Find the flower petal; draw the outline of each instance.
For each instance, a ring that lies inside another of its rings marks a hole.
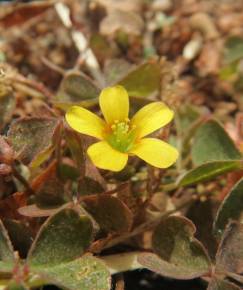
[[[81,133],[98,138],[99,139],[103,139],[103,134],[105,126],[105,122],[100,118],[99,117],[88,110],[78,106],[72,106],[67,112],[65,116],[67,123],[75,130]]]
[[[114,123],[115,120],[122,121],[124,121],[127,117],[128,119],[129,107],[129,99],[127,91],[121,86],[113,86],[115,87],[110,87],[103,89],[99,97],[99,101],[100,107],[104,116],[105,120],[110,124]]]
[[[171,110],[162,102],[154,102],[145,106],[138,111],[133,117],[131,121],[131,125],[135,125],[136,127],[137,132],[139,138],[141,138],[168,124],[172,119],[174,114],[172,110]]]
[[[105,141],[101,141],[92,145],[88,148],[87,152],[90,158],[94,164],[96,166],[99,168],[114,171],[118,171],[122,170],[125,166],[127,162],[128,158],[128,154],[122,153],[114,149]]]
[[[174,163],[175,163],[179,155],[177,149],[176,149],[170,145],[161,140],[153,138],[144,138],[139,141],[129,153],[132,153],[136,155],[148,163],[156,167],[161,168],[166,168],[170,166]]]

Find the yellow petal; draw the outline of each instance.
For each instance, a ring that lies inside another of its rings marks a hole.
[[[65,116],[67,123],[75,130],[81,133],[98,138],[99,139],[103,139],[103,134],[105,126],[105,122],[100,118],[99,117],[88,110],[78,106],[72,106],[67,112]]]
[[[88,155],[96,167],[103,169],[114,171],[118,171],[122,170],[125,166],[127,162],[128,158],[128,154],[122,153],[112,148],[107,142],[103,141],[101,141],[90,146],[87,151]]]
[[[168,124],[172,119],[174,114],[172,110],[171,110],[162,102],[154,102],[145,106],[138,111],[133,117],[131,121],[131,125],[135,125],[136,127],[137,132],[139,138],[141,138]]]
[[[178,152],[175,148],[159,139],[151,138],[144,138],[139,141],[129,153],[131,153],[137,155],[137,156],[153,166],[160,168],[166,168],[170,166],[174,163],[175,163],[178,157]]]
[[[115,87],[110,87],[103,89],[99,97],[99,101],[100,107],[104,116],[105,120],[110,124],[114,123],[115,120],[122,121],[124,121],[127,117],[128,119],[129,107],[129,99],[127,91],[121,86],[113,86]]]

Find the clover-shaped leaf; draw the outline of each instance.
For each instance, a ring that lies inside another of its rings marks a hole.
[[[119,80],[125,77],[131,70],[132,66],[130,63],[123,59],[117,59],[108,59],[105,64],[104,71],[106,83],[108,85],[112,85],[118,82],[119,82]]]
[[[57,101],[62,102],[74,104],[75,102],[76,104],[84,100],[94,99],[94,98],[98,97],[99,92],[99,88],[93,83],[91,79],[90,79],[84,74],[80,72],[74,71],[70,71],[70,72],[66,74],[63,80],[62,80],[58,95],[57,96]]]
[[[15,260],[14,252],[13,247],[10,240],[7,232],[1,220],[0,221],[0,274],[6,272],[10,272],[13,267]]]
[[[200,112],[197,107],[192,105],[186,104],[182,104],[178,109],[176,112],[177,116],[177,117],[179,120],[178,125],[178,129],[180,133],[181,134],[185,137],[188,137],[188,134],[192,135],[193,132],[194,134],[194,130],[199,126],[195,126],[196,122],[200,125],[201,119],[199,123],[200,113]]]
[[[66,263],[62,263],[51,267],[43,268],[35,272],[42,277],[46,281],[45,284],[53,284],[59,287],[72,290],[82,289],[83,290],[109,290],[111,286],[110,272],[102,261],[90,255],[86,255],[80,258]]]
[[[209,120],[199,127],[195,135],[195,136],[192,148],[192,159],[195,165],[200,165],[212,161],[240,160],[243,157],[233,142],[223,128],[217,121],[213,120]]]
[[[241,178],[241,180],[235,184],[235,185],[229,193],[225,198],[220,207],[218,210],[214,223],[214,230],[216,234],[222,234],[223,231],[227,224],[230,220],[236,220],[242,222],[243,220],[242,216],[243,208],[243,178]]]
[[[11,243],[7,232],[2,222],[0,220],[0,260],[3,261],[13,261],[14,259],[14,255],[13,248]]]
[[[132,222],[132,214],[130,210],[122,201],[115,197],[111,196],[107,194],[103,194],[99,196],[89,197],[85,198],[84,202],[84,206],[87,211],[91,214],[104,232],[122,232],[127,231],[131,228]]]
[[[217,121],[213,120],[209,120],[200,126],[196,132],[193,143],[192,148],[192,157],[193,163],[198,166],[180,176],[178,180],[178,186],[185,186],[195,184],[200,182],[209,180],[219,175],[232,171],[237,170],[242,168],[242,156],[241,154],[223,128]]]
[[[68,262],[82,255],[89,245],[92,239],[92,232],[93,232],[91,220],[86,216],[80,214],[77,209],[65,208],[48,218],[46,222],[42,226],[34,242],[33,243],[28,256],[28,263],[33,267],[44,267],[57,265],[60,263]]]
[[[225,56],[224,54],[225,62],[227,63],[231,63],[237,61],[242,58],[243,58],[243,39],[239,37],[235,36],[234,36],[227,39],[225,47]]]
[[[232,161],[213,161],[205,163],[189,171],[184,174],[179,178],[178,183],[181,186],[186,186],[190,185],[209,180],[219,175],[242,168],[242,161],[240,160],[234,160]]]
[[[183,217],[172,216],[160,222],[153,234],[152,243],[155,254],[149,253],[144,253],[139,256],[138,261],[140,263],[147,268],[164,276],[179,279],[192,279],[196,277],[199,277],[210,272],[211,270],[211,264],[207,253],[203,246],[198,240],[194,238],[195,227],[191,221]]]
[[[238,274],[242,274],[243,272],[243,224],[236,222],[231,222],[226,228],[222,237],[216,257],[216,271],[221,272],[226,272]],[[243,276],[242,279],[243,282]]]
[[[141,96],[145,97],[153,93],[159,89],[160,85],[160,67],[158,63],[151,63],[147,62],[137,67],[129,73],[121,80],[120,79],[119,84],[125,87],[128,92],[129,96],[137,96],[137,97]]]
[[[207,200],[201,199],[203,200],[198,200],[192,203],[188,209],[187,212],[187,218],[189,218],[195,225],[197,229],[196,234],[195,232],[195,237],[201,241],[209,254],[213,261],[218,247],[218,242],[216,238],[212,233],[213,229],[213,224],[215,209],[215,202],[208,198]],[[207,218],[205,218],[205,213],[207,214]]]
[[[80,134],[79,134],[73,130],[68,129],[70,128],[65,128],[65,137],[67,144],[67,145],[70,150],[74,160],[75,161],[77,166],[80,171],[82,170],[85,163],[84,149],[83,147],[82,140]]]
[[[29,228],[22,222],[17,220],[11,219],[6,219],[3,221],[4,225],[7,230],[12,243],[15,251],[18,251],[19,256],[22,258],[26,257],[27,254],[31,244],[32,236]]]
[[[35,201],[37,205],[41,208],[47,208],[56,207],[62,205],[64,202],[64,184],[60,178],[59,177],[57,171],[57,163],[58,162],[54,161],[44,170],[42,172],[39,176],[36,177],[32,183],[32,187],[35,192]]]
[[[32,165],[32,162],[35,162],[39,155],[41,155],[41,163],[50,155],[51,151],[52,143],[52,139],[54,135],[58,125],[58,120],[54,118],[43,118],[29,117],[27,118],[21,118],[12,123],[9,130],[8,134],[8,138],[17,154],[17,158],[21,161],[26,165]],[[36,165],[41,164],[38,161]],[[43,160],[43,154],[45,158]]]
[[[10,282],[5,289],[8,290],[29,290],[29,287],[23,283],[18,281],[19,282],[14,281],[10,281]]]

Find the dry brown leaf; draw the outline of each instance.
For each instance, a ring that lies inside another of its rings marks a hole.
[[[143,21],[141,17],[139,15],[129,11],[130,12],[125,12],[117,9],[110,12],[102,21],[100,25],[100,30],[101,34],[107,35],[111,35],[120,30],[128,34],[131,34],[138,35],[142,32],[143,26]]]
[[[38,15],[39,15],[44,12],[52,6],[51,2],[50,1],[46,2],[43,1],[43,3],[37,3],[21,4],[17,6],[12,6],[12,10],[8,9],[7,13],[0,18],[0,25],[1,25],[5,28],[9,28],[15,26],[21,25],[27,21]]]

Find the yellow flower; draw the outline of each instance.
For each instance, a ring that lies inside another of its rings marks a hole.
[[[74,130],[87,135],[95,137],[101,141],[90,146],[87,151],[88,155],[94,164],[99,168],[114,171],[119,171],[124,168],[128,160],[128,156],[135,155],[152,165],[159,168],[166,168],[172,165],[176,160],[178,156],[178,152],[175,148],[159,139],[153,138],[143,138],[147,135],[164,126],[172,120],[173,116],[173,112],[163,102],[154,102],[145,106],[136,113],[133,118],[129,119],[129,99],[127,91],[121,86],[116,86],[103,89],[99,97],[99,104],[105,120],[102,119],[93,113],[86,109],[78,106],[71,107],[66,114],[66,119],[68,123]]]

